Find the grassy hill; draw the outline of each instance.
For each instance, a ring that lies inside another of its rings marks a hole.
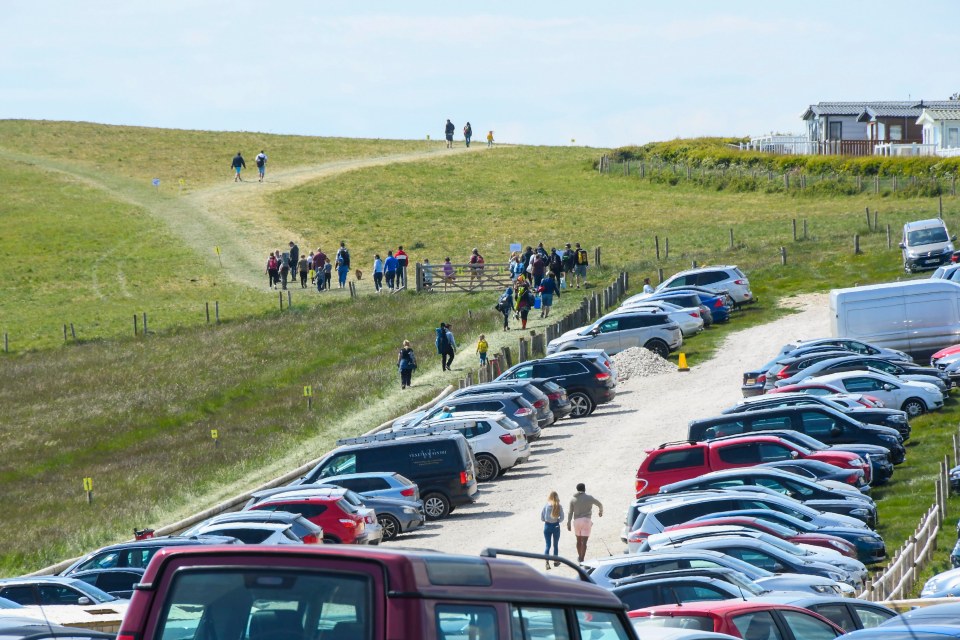
[[[491,261],[504,259],[510,242],[602,246],[605,265],[629,268],[635,284],[661,267],[668,274],[698,263],[736,263],[748,272],[762,303],[739,321],[690,343],[690,359],[703,358],[726,331],[772,318],[776,298],[794,293],[896,278],[901,273],[897,249],[887,249],[885,232],[868,230],[863,207],[880,210],[880,228],[935,214],[935,199],[887,200],[859,197],[790,198],[779,194],[714,192],[688,185],[656,185],[593,171],[598,149],[509,147],[448,153],[440,143],[334,139],[111,127],[90,124],[0,121],[0,158],[4,159],[7,190],[0,214],[0,331],[10,332],[14,353],[0,357],[0,441],[5,442],[0,480],[0,575],[33,569],[127,534],[132,527],[163,523],[329,449],[335,438],[365,430],[429,396],[450,377],[424,366],[413,394],[400,394],[392,364],[399,341],[408,337],[429,364],[435,322],[453,320],[463,343],[497,327],[488,296],[369,296],[369,276],[361,281],[361,299],[295,290],[293,311],[280,314],[262,272],[266,253],[295,238],[303,250],[348,241],[357,264],[367,272],[373,254],[403,243],[414,258],[465,260],[474,245]],[[930,470],[918,464],[913,479],[895,485],[900,512],[885,521],[893,536],[903,536],[929,501]],[[262,147],[270,156],[267,183],[233,184],[227,164],[238,148],[251,157]],[[960,412],[918,421],[918,453],[932,461]],[[148,311],[155,334],[145,340],[132,338],[132,313]],[[226,323],[206,327],[203,302],[220,300]],[[75,323],[81,343],[62,347],[62,324]],[[960,224],[960,202],[944,200],[947,224]],[[310,414],[302,401],[303,385],[322,389]],[[96,499],[86,506],[80,482],[94,476]],[[807,221],[808,238],[792,241],[792,220]],[[853,255],[853,234],[860,233],[862,255]],[[209,429],[219,429],[222,443],[214,450]],[[660,237],[661,260],[654,258],[654,236]],[[780,264],[779,246],[787,247],[788,265]],[[222,248],[222,268],[212,247]]]

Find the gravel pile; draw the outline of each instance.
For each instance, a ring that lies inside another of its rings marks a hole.
[[[647,377],[677,371],[677,366],[654,353],[642,347],[632,347],[612,356],[614,362],[617,369],[619,383],[634,377]]]

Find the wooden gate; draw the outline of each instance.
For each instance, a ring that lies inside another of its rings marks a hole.
[[[416,291],[421,292],[425,291],[466,293],[478,291],[502,291],[508,286],[512,286],[512,277],[508,263],[499,264],[487,263],[482,265],[460,264],[424,264],[417,262],[416,267]]]

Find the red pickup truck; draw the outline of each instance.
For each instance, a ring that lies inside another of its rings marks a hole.
[[[545,575],[520,562],[490,556],[505,552],[486,552],[486,556],[472,557],[413,550],[389,550],[350,546],[215,546],[166,548],[155,555],[135,590],[116,640],[428,640],[555,637],[560,638],[613,638],[637,640],[622,603],[612,593],[593,584],[577,566],[563,560],[582,575],[583,581]],[[513,552],[542,562],[546,556]]]
[[[727,440],[717,440],[702,442],[667,443],[655,449],[649,450],[636,475],[636,496],[657,494],[662,486],[718,470],[756,465],[761,463],[798,458],[810,458],[843,468],[864,469],[865,463],[858,455],[850,452],[832,450],[814,451],[778,437],[756,435]]]

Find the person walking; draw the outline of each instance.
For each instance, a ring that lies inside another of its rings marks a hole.
[[[404,340],[398,356],[398,362],[397,364],[400,375],[402,389],[412,386],[411,378],[413,372],[417,367],[415,355],[409,340]]]
[[[384,273],[388,290],[392,291],[395,289],[398,260],[394,257],[393,252],[388,250],[386,258],[384,262]]]
[[[298,246],[295,242],[291,241],[289,243],[289,252],[291,268],[295,268],[299,264],[300,251]]]
[[[488,133],[486,138],[487,142],[487,147],[492,147],[494,143],[494,133],[491,129]]]
[[[466,147],[470,147],[470,144],[472,136],[472,129],[471,125],[468,121],[464,127],[463,132],[465,139],[465,143]]]
[[[576,545],[579,563],[583,562],[586,555],[588,540],[592,530],[592,510],[595,505],[598,509],[598,516],[603,517],[603,505],[599,500],[585,493],[585,483],[580,483],[575,486],[577,491],[571,499],[567,519],[567,531],[573,531],[576,537]]]
[[[447,285],[452,285],[455,280],[455,269],[451,262],[450,256],[445,258],[444,266],[443,264],[442,269],[444,279],[445,289]]]
[[[546,262],[541,254],[538,252],[533,254],[530,264],[532,265],[531,273],[533,281],[533,288],[539,288],[540,284],[544,277],[546,270]]]
[[[242,181],[241,175],[241,171],[245,166],[245,161],[240,150],[237,154],[232,160],[231,165],[235,172],[235,177],[234,182]]]
[[[470,286],[472,287],[475,279],[479,285],[482,283],[482,277],[484,266],[484,259],[477,248],[473,248],[469,261],[470,267]]]
[[[445,127],[446,148],[452,148],[453,134],[454,136],[455,126],[448,117]]]
[[[283,291],[287,289],[287,282],[290,269],[290,257],[289,253],[285,252],[281,255],[280,264],[280,278]]]
[[[399,245],[397,250],[394,256],[397,261],[397,289],[406,288],[407,284],[407,269],[409,261],[409,256],[404,250],[402,245]]]
[[[314,269],[316,277],[316,282],[318,291],[324,290],[326,283],[326,279],[324,275],[324,268],[327,261],[327,255],[318,247],[316,252],[313,257],[314,261]]]
[[[509,318],[513,311],[513,287],[507,286],[504,292],[499,299],[495,308],[503,314],[503,330],[506,331],[510,329],[509,324]]]
[[[310,269],[311,260],[304,255],[297,264],[300,277],[301,288],[307,288],[307,280]]]
[[[441,322],[439,328],[436,329],[436,338],[435,342],[438,354],[441,358],[442,370],[449,371],[453,360],[456,346],[453,335],[445,323]]]
[[[564,518],[564,512],[557,492],[552,490],[548,496],[547,502],[541,511],[541,520],[544,524],[543,534],[545,541],[545,548],[544,555],[551,555],[551,543],[553,550],[552,556],[559,556],[558,548],[560,533],[560,524]],[[546,560],[546,570],[551,570],[550,560]],[[553,563],[554,568],[560,566],[560,562],[556,560]]]
[[[333,266],[330,260],[328,258],[325,262],[323,269],[324,279],[324,284],[323,288],[328,290],[332,288],[332,276]]]
[[[279,264],[274,253],[269,253],[266,266],[266,273],[268,274],[269,286],[273,289],[279,277]]]
[[[549,272],[541,282],[538,288],[541,298],[541,311],[540,318],[548,318],[555,294],[559,299],[560,294],[560,290],[553,273]]]
[[[555,280],[559,282],[563,272],[562,259],[556,248],[551,248],[551,250],[548,262],[548,269],[553,275]]]
[[[564,274],[564,286],[571,286],[575,268],[575,254],[570,243],[566,243],[564,252],[562,256],[562,262]]]
[[[479,356],[479,365],[482,367],[487,364],[487,358],[489,347],[488,343],[485,338],[485,334],[481,334],[478,341],[477,345],[476,352]]]
[[[344,288],[346,285],[347,277],[350,267],[350,254],[343,241],[342,241],[336,255],[336,265],[338,274],[339,288]]]
[[[422,267],[422,272],[423,288],[426,290],[431,290],[433,286],[434,276],[433,267],[430,263],[429,259],[425,258]]]
[[[375,254],[375,257],[373,265],[373,278],[376,292],[380,293],[382,288],[383,274],[384,266],[379,254]]]
[[[577,284],[576,287],[580,289],[581,279],[585,288],[587,280],[588,255],[586,250],[582,249],[580,243],[576,243],[575,258],[575,275]]]
[[[264,178],[265,171],[265,167],[267,160],[267,156],[262,149],[259,154],[255,158],[255,163],[258,170],[259,178],[259,182],[263,182]]]
[[[655,292],[655,289],[652,287],[651,282],[649,277],[645,277],[643,283],[644,281],[642,292],[645,294],[651,294]]]
[[[516,294],[516,299],[515,308],[521,321],[521,329],[526,329],[529,311],[534,303],[534,295],[531,290],[529,283],[524,276],[520,276],[517,281]]]

